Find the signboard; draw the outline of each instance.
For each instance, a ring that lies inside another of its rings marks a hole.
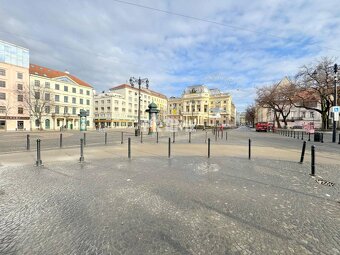
[[[314,134],[313,133],[315,132],[314,128],[314,124],[315,123],[311,122],[307,124],[304,124],[304,130],[308,133]]]
[[[340,106],[335,106],[331,107],[331,112],[336,113],[340,113]]]

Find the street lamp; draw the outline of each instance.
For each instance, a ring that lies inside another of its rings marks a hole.
[[[337,64],[334,64],[334,98],[333,105],[334,107],[337,106],[337,74],[338,68]],[[333,127],[332,142],[335,143],[336,141],[336,130],[337,126],[336,123],[337,123],[336,119],[335,114],[339,114],[338,112],[334,112],[333,110]]]
[[[139,136],[140,135],[141,125],[140,107],[141,97],[140,93],[141,91],[141,87],[144,82],[147,90],[149,87],[149,80],[146,78],[141,79],[140,76],[138,79],[134,77],[131,77],[129,80],[131,86],[134,87],[135,87],[135,84],[138,84],[138,118],[137,129],[135,132],[135,136]]]

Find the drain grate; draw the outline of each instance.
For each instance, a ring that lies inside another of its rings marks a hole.
[[[316,179],[314,180],[319,184],[326,186],[332,187],[335,186],[335,183],[328,181],[325,180],[321,178]]]

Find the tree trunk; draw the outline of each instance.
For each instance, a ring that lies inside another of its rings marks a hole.
[[[322,112],[322,129],[327,129],[329,124],[328,123],[328,116],[326,112]]]
[[[281,124],[279,118],[280,114],[279,116],[275,111],[275,117],[277,124],[277,128],[281,128]]]

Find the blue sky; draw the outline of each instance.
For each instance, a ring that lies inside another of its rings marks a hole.
[[[301,65],[310,63],[323,56],[338,57],[340,52],[340,26],[339,1],[330,0],[290,1],[270,0],[254,1],[248,0],[228,1],[224,0],[198,1],[193,0],[181,1],[142,0],[112,1],[107,0],[89,1],[49,1],[37,0],[33,1],[3,0],[0,3],[0,39],[30,48],[31,62],[59,70],[67,70],[94,86],[97,91],[106,90],[116,85],[127,82],[130,76],[150,78],[150,88],[170,96],[180,96],[185,87],[194,84],[202,84],[231,93],[238,110],[241,111],[254,100],[255,88],[278,81],[285,76],[293,76]],[[176,15],[164,12],[180,14]]]

